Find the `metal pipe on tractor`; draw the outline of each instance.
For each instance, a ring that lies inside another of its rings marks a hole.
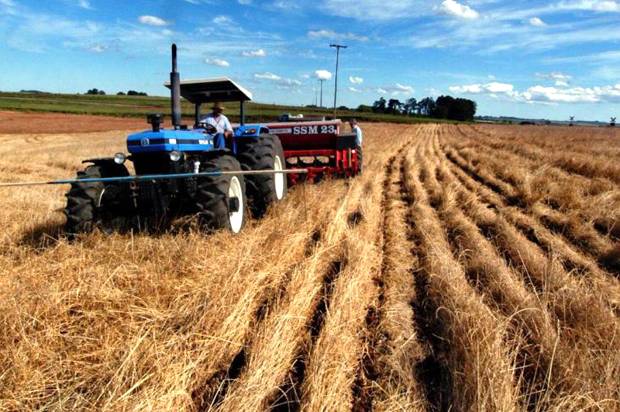
[[[182,119],[181,103],[180,80],[180,75],[177,70],[177,48],[176,44],[172,44],[172,70],[170,74],[171,92],[171,104],[172,124],[174,129],[177,130],[180,128]]]

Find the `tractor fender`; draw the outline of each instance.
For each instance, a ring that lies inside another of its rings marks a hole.
[[[267,126],[258,124],[252,125],[243,125],[236,128],[234,134],[234,139],[252,138],[256,139],[262,135],[269,134],[269,130]]]

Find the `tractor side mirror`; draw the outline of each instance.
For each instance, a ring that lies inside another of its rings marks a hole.
[[[164,116],[161,114],[158,113],[154,114],[148,114],[147,117],[147,121],[152,127],[153,132],[159,132],[161,128],[161,124],[163,123]]]

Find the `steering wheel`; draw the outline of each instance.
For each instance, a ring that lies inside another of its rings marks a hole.
[[[205,131],[209,134],[217,134],[217,130],[216,127],[210,124],[204,124]]]

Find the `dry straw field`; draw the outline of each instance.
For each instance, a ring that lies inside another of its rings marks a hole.
[[[329,181],[292,190],[288,199],[236,237],[223,232],[208,236],[197,232],[113,235],[91,234],[72,242],[62,238],[64,186],[1,191],[0,200],[0,410],[93,410],[238,411],[285,410],[464,411],[620,410],[620,132],[606,128],[518,127],[479,125],[406,125],[366,124],[366,174],[352,181]],[[80,159],[124,149],[124,131],[76,134],[0,135],[0,179],[5,181],[56,178],[72,175]]]

